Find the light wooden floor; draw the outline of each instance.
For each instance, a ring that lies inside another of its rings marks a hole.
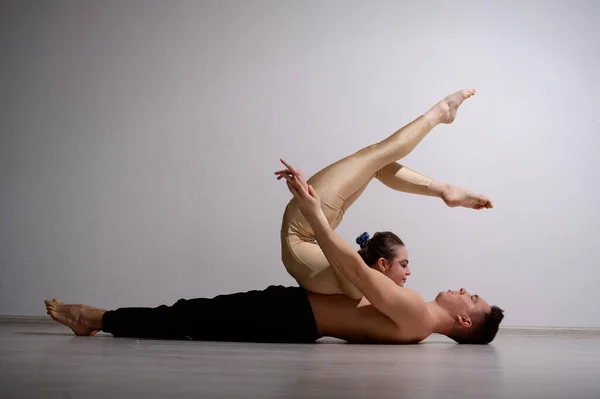
[[[47,324],[0,324],[0,399],[23,398],[65,399],[166,398],[417,398],[546,398],[600,398],[600,336],[596,334],[562,334],[546,335],[534,332],[502,332],[493,344],[488,346],[459,346],[438,335],[419,345],[405,346],[350,345],[334,340],[311,345],[259,344],[119,339],[106,335],[91,337],[75,337],[63,326]]]

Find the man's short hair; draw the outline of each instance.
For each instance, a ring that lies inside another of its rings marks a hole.
[[[448,336],[460,344],[480,344],[482,345],[490,343],[495,337],[499,329],[499,326],[504,317],[504,311],[497,306],[491,306],[491,312],[485,313],[479,317],[476,316],[471,328],[467,329],[459,329],[454,333]]]

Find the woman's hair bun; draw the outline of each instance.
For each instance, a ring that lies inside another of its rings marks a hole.
[[[359,236],[356,240],[356,242],[360,247],[361,249],[366,247],[368,244],[370,240],[370,235],[366,232],[365,232]]]

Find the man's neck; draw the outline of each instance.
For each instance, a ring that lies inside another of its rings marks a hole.
[[[429,313],[432,333],[436,333],[446,335],[451,331],[454,321],[452,317],[442,308],[434,301],[425,304]]]

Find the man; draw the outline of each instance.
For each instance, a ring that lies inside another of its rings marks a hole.
[[[364,299],[352,299],[343,295],[325,295],[308,292],[298,287],[271,286],[265,290],[219,296],[209,299],[178,300],[172,307],[163,305],[156,308],[124,308],[108,311],[83,305],[66,305],[55,299],[45,301],[48,314],[55,320],[69,327],[78,335],[93,335],[102,330],[119,337],[240,341],[263,342],[313,342],[322,336],[330,336],[357,343],[418,343],[433,333],[443,334],[460,343],[487,344],[494,339],[503,316],[503,311],[464,289],[457,291],[449,290],[438,294],[434,301],[426,303],[417,292],[397,285],[382,273],[368,267],[357,252],[339,237],[331,227],[321,209],[320,199],[316,192],[290,164],[283,174],[299,208],[313,230],[317,240],[330,265],[342,274],[364,294]]]
[[[418,293],[400,286],[385,274],[367,265],[361,256],[334,232],[335,223],[330,223],[321,206],[321,201],[315,189],[307,183],[301,172],[282,160],[287,169],[276,172],[278,179],[285,178],[290,191],[294,196],[292,208],[299,210],[311,229],[318,244],[318,263],[332,268],[336,276],[329,281],[331,287],[323,289],[321,294],[307,291],[299,287],[270,286],[267,290],[216,296],[211,299],[181,299],[171,307],[163,305],[156,308],[124,308],[108,311],[83,305],[66,305],[55,299],[45,301],[48,314],[55,320],[69,327],[78,335],[94,335],[100,330],[119,336],[146,338],[184,338],[202,340],[249,341],[260,342],[313,342],[324,335],[359,343],[418,343],[433,333],[443,334],[460,343],[487,344],[494,339],[503,316],[503,311],[464,289],[441,292],[433,301],[426,303]],[[437,123],[451,123],[461,102],[475,94],[475,90],[463,90],[447,97],[422,116],[377,146],[367,149],[373,153],[365,171],[367,178],[376,171],[409,152]],[[492,207],[491,201],[463,190],[461,195],[472,208],[479,209]],[[430,194],[417,184],[410,183],[409,188],[402,191]],[[412,171],[412,176],[404,184],[416,179],[430,185],[432,181]],[[358,196],[368,182],[353,179],[359,187]],[[356,295],[323,295],[340,291]],[[312,241],[305,243],[314,252]],[[348,281],[338,287],[336,281]],[[344,286],[353,287],[346,292]],[[400,258],[400,264],[408,261]]]
[[[483,299],[464,290],[440,292],[434,301],[425,303],[420,295],[409,289],[386,284],[392,280],[377,279],[374,271],[364,284],[360,284],[373,304],[366,300],[354,300],[342,295],[325,295],[310,293],[299,287],[271,286],[265,290],[217,296],[211,299],[181,299],[172,306],[162,305],[156,308],[120,308],[112,312],[84,305],[67,305],[55,299],[45,301],[47,312],[54,320],[71,328],[76,335],[91,336],[102,330],[118,337],[228,341],[301,343],[313,342],[326,335],[355,343],[387,343],[392,344],[417,343],[434,333],[444,334],[460,343],[487,344],[494,339],[503,316],[502,310],[494,306],[490,307]],[[355,271],[359,276],[363,271]]]

